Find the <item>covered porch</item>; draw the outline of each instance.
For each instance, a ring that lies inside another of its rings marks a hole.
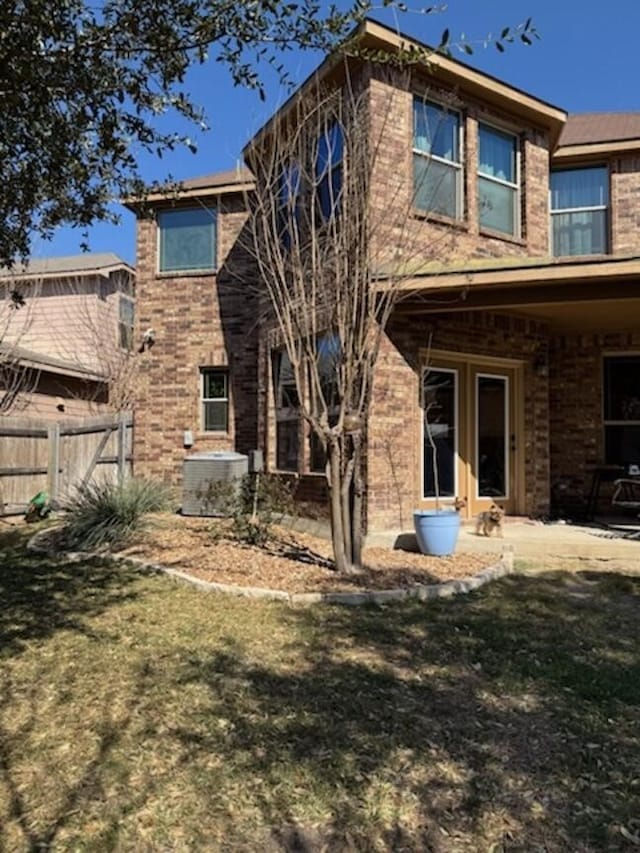
[[[414,449],[403,480],[414,492],[400,514],[406,516],[410,503],[416,506],[432,504],[434,493],[430,447],[425,441],[424,418],[435,377],[440,494],[445,499],[467,497],[466,518],[470,518],[495,500],[514,516],[586,518],[610,510],[615,478],[628,475],[629,465],[640,464],[640,257],[597,259],[485,259],[454,268],[427,268],[406,277],[402,295],[388,329],[389,349],[382,364],[381,385],[397,382],[403,370],[408,382],[409,370],[414,374],[413,389],[405,401],[404,419],[411,410],[417,423],[413,430]],[[396,527],[393,508],[384,496],[390,483],[379,460],[370,471],[370,529]],[[382,414],[388,426],[390,416],[375,400],[370,432],[374,447],[386,440],[375,419]]]

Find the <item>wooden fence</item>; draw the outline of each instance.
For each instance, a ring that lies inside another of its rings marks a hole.
[[[76,421],[55,422],[26,418],[0,418],[0,516],[23,512],[31,498],[40,491],[46,491],[51,501],[57,501],[74,492],[77,488],[92,482],[120,482],[131,472],[133,421],[131,413],[119,413],[87,418]]]

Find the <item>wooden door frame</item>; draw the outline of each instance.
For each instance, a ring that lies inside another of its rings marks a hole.
[[[457,484],[462,493],[457,497],[468,497],[468,504],[465,517],[470,518],[473,514],[471,497],[464,493],[471,481],[470,468],[475,455],[476,410],[475,391],[475,377],[478,373],[508,371],[512,425],[516,443],[515,451],[510,451],[510,460],[513,494],[513,510],[515,514],[523,514],[525,503],[525,474],[524,441],[525,437],[524,360],[445,350],[420,348],[419,352],[420,374],[420,388],[422,388],[422,376],[425,369],[457,369],[458,395],[457,407],[459,422],[457,426],[459,433],[457,445],[458,459]],[[433,505],[434,499],[422,498],[423,478],[423,431],[419,430],[421,445],[419,449],[420,469],[418,502],[422,505]]]

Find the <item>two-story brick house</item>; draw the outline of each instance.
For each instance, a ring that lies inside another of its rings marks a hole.
[[[424,399],[437,403],[440,487],[443,496],[467,496],[470,515],[498,499],[511,514],[544,514],[549,508],[553,484],[570,477],[586,492],[594,465],[640,463],[640,140],[640,114],[574,116],[455,60],[435,56],[428,65],[417,63],[408,86],[388,97],[391,77],[360,57],[351,68],[369,97],[370,134],[384,136],[372,177],[374,206],[384,213],[392,180],[394,195],[405,193],[413,208],[408,227],[416,261],[402,283],[403,297],[391,317],[377,369],[372,409],[367,427],[367,525],[369,530],[408,527],[413,508],[433,501],[431,455],[425,451]],[[185,429],[195,437],[194,450],[263,448],[269,469],[298,472],[306,496],[324,481],[316,446],[295,414],[282,369],[274,383],[268,331],[251,288],[238,288],[237,281],[258,278],[241,236],[246,225],[253,179],[242,171],[186,182],[178,200],[155,197],[156,218],[139,220],[138,299],[140,330],[150,325],[157,332],[157,345],[146,354],[145,382],[136,419],[136,470],[179,481]],[[413,42],[369,21],[359,31],[364,47],[392,52]],[[328,59],[315,75],[340,86],[340,70]],[[434,261],[432,247],[453,234],[452,251]],[[373,271],[384,288],[385,268]]]

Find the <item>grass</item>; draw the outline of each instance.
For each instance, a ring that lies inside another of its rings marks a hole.
[[[99,562],[72,564],[25,555],[23,535],[11,532],[0,538],[0,850],[105,851],[109,850],[320,851],[571,851],[634,850],[640,834],[640,579],[619,575],[555,573],[534,578],[511,577],[469,597],[426,605],[417,603],[355,610],[326,607],[295,611],[279,605],[208,595],[169,580]]]

